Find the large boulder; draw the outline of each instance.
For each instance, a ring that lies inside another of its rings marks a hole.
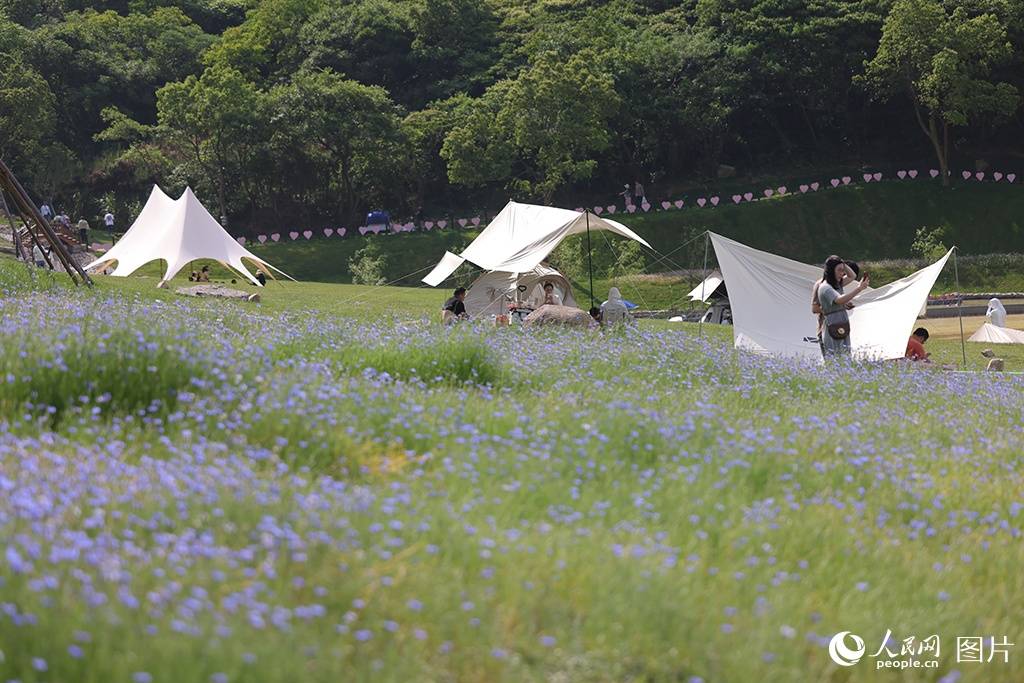
[[[590,326],[592,319],[589,313],[578,308],[558,305],[544,305],[529,314],[524,320],[524,327],[531,327],[553,325],[586,328]]]

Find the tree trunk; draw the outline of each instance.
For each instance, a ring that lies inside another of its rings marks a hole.
[[[936,153],[940,168],[940,173],[943,186],[948,187],[950,183],[950,177],[948,165],[948,124],[944,124],[944,136],[941,140],[936,121],[935,114],[930,114],[928,122],[928,136]]]

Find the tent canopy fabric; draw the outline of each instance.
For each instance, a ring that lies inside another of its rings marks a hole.
[[[540,264],[527,273],[512,273],[496,271],[485,272],[476,279],[468,289],[464,303],[468,314],[472,317],[483,315],[495,315],[507,313],[507,303],[516,302],[538,308],[544,297],[543,284],[550,282],[561,299],[563,306],[577,307],[569,281],[558,271],[544,264]],[[526,288],[520,292],[520,287]]]
[[[811,311],[811,296],[814,285],[821,277],[822,269],[755,249],[710,232],[710,237],[729,293],[736,347],[764,354],[821,359],[821,352],[816,338],[817,318]],[[952,251],[935,263],[911,275],[881,287],[863,292],[854,300],[855,306],[850,312],[851,346],[853,357],[861,359],[890,359],[903,357],[915,322],[935,281]]]
[[[691,301],[707,303],[710,299],[724,282],[724,279],[720,271],[716,269],[709,274],[708,277],[695,287],[687,296]]]
[[[1000,344],[1024,344],[1024,331],[1012,329],[986,322],[967,340],[967,341]]]
[[[592,230],[605,230],[636,241],[650,248],[648,243],[623,224],[589,213],[520,203],[510,201],[470,245],[458,256],[447,252],[442,260],[422,281],[429,285],[437,286],[453,273],[463,261],[469,261],[486,271],[497,271],[511,273],[527,273],[540,264],[557,245],[568,236]]]
[[[250,260],[258,269],[271,276],[270,269],[289,276],[248,251],[226,232],[201,203],[189,187],[177,201],[172,199],[155,185],[149,198],[136,220],[120,240],[103,256],[86,266],[86,270],[105,266],[116,261],[117,265],[112,275],[124,277],[129,275],[153,260],[163,260],[168,264],[162,280],[169,280],[190,262],[199,259],[212,259],[235,271],[256,285],[261,285],[243,264],[242,258]]]

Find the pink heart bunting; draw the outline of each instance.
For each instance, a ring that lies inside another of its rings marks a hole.
[[[993,172],[993,177],[996,182],[1000,181],[1003,177],[1003,174],[1000,172]]]
[[[314,233],[310,230],[306,230],[302,233],[306,240],[311,238],[313,234]]]
[[[289,231],[289,236],[292,240],[296,240],[298,238],[299,234],[298,232],[294,231],[290,232]]]
[[[908,176],[912,179],[916,178],[918,174],[918,170],[911,170],[909,171],[908,172]]]
[[[675,200],[674,204],[678,210],[679,209],[683,208],[684,204],[684,200]]]
[[[437,226],[442,229],[446,228],[447,224],[447,220],[440,220],[438,221],[437,222]]]
[[[844,185],[849,185],[852,180],[852,178],[848,176],[844,176],[841,180]]]
[[[710,202],[713,206],[717,206],[719,204],[720,200],[719,196],[715,196],[710,198]]]
[[[971,177],[971,173],[972,172],[964,170],[961,175],[965,181]]]
[[[457,221],[460,226],[460,227],[465,228],[469,221],[465,218],[461,218]]]
[[[701,197],[696,200],[696,202],[699,206],[703,208],[706,205],[707,201],[705,198]]]
[[[257,239],[261,244],[266,242],[267,240],[267,236],[263,234],[260,234]]]
[[[244,245],[246,242],[246,241],[245,237],[239,237],[238,236],[237,241],[240,245]]]
[[[334,231],[332,228],[326,228],[322,231],[324,232],[325,236],[329,237],[333,235]]]
[[[270,235],[271,241],[278,242],[281,236],[277,233],[275,233]]]
[[[813,191],[818,191],[818,190],[820,186],[818,182],[813,182],[810,186]]]
[[[470,222],[475,226],[479,225],[481,221],[480,217],[476,216],[478,217],[473,217]]]
[[[774,192],[774,190],[770,188],[768,188],[763,191],[763,193],[767,199],[773,196]]]
[[[434,223],[431,221],[427,221],[424,223],[424,227],[428,230],[432,229],[434,227]]]
[[[752,201],[754,195],[750,192],[746,192],[748,193],[744,193],[743,197],[747,202]]]
[[[731,198],[734,203],[739,204],[742,200],[744,198],[740,195],[733,195]]]
[[[777,191],[779,195],[784,195],[788,192],[788,188],[785,186],[780,186]]]
[[[606,207],[606,211],[610,214],[614,214],[618,208],[614,205],[610,205]]]
[[[651,206],[646,200],[642,202],[641,208],[644,212],[648,212],[650,210]]]
[[[586,210],[584,208],[580,207],[573,210],[578,213],[582,213]]]
[[[839,183],[840,185],[840,180],[835,178],[830,181],[831,186],[834,188],[838,187]]]
[[[604,211],[603,207],[597,206],[595,206],[593,210],[595,214],[601,215],[600,214]]]
[[[626,208],[627,212],[631,214],[635,212],[637,207],[633,204],[629,204]]]
[[[870,182],[872,179],[872,175],[868,173],[867,173],[862,176],[865,182]]]
[[[801,193],[805,193],[809,190],[809,186],[805,184],[802,184],[798,186]]]
[[[903,170],[901,170],[897,172],[897,174],[898,178],[902,180],[906,178],[907,174],[907,172]]]
[[[1006,178],[1009,183],[1013,183],[1016,179],[1016,175],[1012,173],[1006,175]]]
[[[662,201],[661,204],[662,208],[666,210],[670,208],[671,206],[671,202],[667,201]]]
[[[985,173],[983,172],[978,172],[974,175],[978,181],[982,181],[985,177]]]
[[[930,169],[929,173],[932,178],[936,178],[939,174],[939,170],[935,169]]]
[[[339,228],[337,231],[338,236],[341,237],[345,235],[348,229],[344,228]]]
[[[879,172],[875,172],[877,173],[874,173],[872,177],[873,177],[874,181],[880,181],[883,176],[883,174]]]

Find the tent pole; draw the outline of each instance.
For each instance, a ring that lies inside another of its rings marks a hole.
[[[961,343],[963,367],[966,369],[967,364],[965,342],[962,317],[962,296],[960,292],[960,286],[958,272],[957,252],[958,248],[954,246],[953,250],[954,264],[954,270],[957,293],[957,304],[960,333],[960,339]]]
[[[705,246],[704,253],[703,276],[701,288],[701,298],[703,303],[706,303],[706,295],[705,291],[707,276],[708,278],[707,267],[709,236],[708,232],[705,230]],[[704,314],[702,314],[699,320],[698,336],[702,339],[702,327]]]
[[[591,305],[593,308],[596,304],[594,295],[593,274],[592,259],[590,233],[590,225],[589,221],[590,211],[588,208],[585,212],[586,214],[586,229],[587,239],[588,265],[590,289]]]

